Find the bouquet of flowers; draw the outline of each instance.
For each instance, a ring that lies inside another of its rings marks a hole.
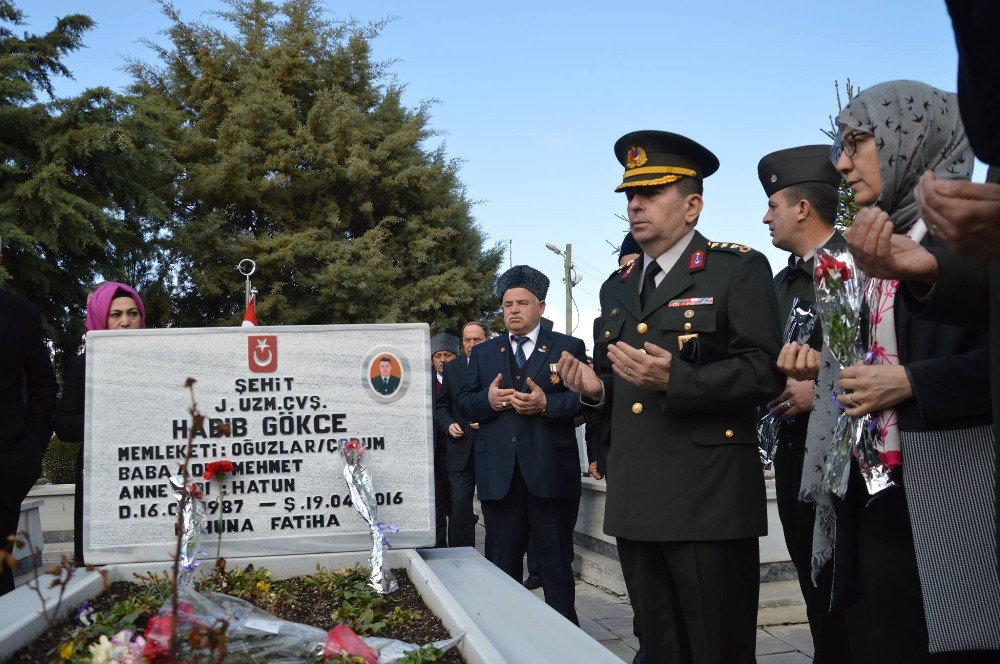
[[[864,275],[858,271],[851,256],[846,250],[835,255],[826,249],[817,249],[814,273],[814,282],[817,298],[817,307],[821,318],[824,343],[838,361],[841,368],[861,363],[865,356],[861,332],[861,311],[864,298]],[[842,497],[846,490],[851,454],[857,450],[861,434],[871,416],[853,420],[842,408],[833,430],[833,443],[825,461],[823,472],[824,481],[828,489]]]

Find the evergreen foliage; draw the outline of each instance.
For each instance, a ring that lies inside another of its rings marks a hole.
[[[245,256],[256,260],[257,313],[262,324],[305,324],[427,321],[434,330],[456,331],[461,323],[498,308],[491,291],[501,257],[500,248],[483,249],[483,235],[474,224],[455,161],[447,158],[442,147],[430,148],[429,103],[408,109],[401,102],[402,87],[391,78],[387,64],[372,61],[371,44],[382,25],[328,20],[318,0],[290,0],[282,4],[261,0],[227,0],[225,11],[216,12],[211,23],[185,21],[167,1],[161,7],[171,22],[166,45],[149,44],[157,51],[158,63],[130,62],[134,94],[160,101],[181,120],[170,134],[174,156],[181,166],[176,207],[169,225],[168,265],[176,309],[175,324],[183,326],[238,325],[243,311],[243,283],[234,266]]]
[[[846,180],[842,178],[838,186],[838,196],[839,200],[837,212],[835,219],[835,226],[838,230],[842,231],[851,226],[856,215],[860,208],[855,201],[853,192],[847,184]],[[830,129],[820,129],[831,141],[837,140],[837,128],[834,116],[829,115]],[[849,76],[845,83],[845,92],[849,103],[858,92],[862,89],[854,86]],[[834,81],[837,104],[837,115],[843,108],[839,81]]]
[[[168,111],[142,99],[117,94],[106,88],[90,89],[71,99],[52,99],[52,76],[70,76],[61,59],[82,46],[83,33],[94,24],[87,16],[73,15],[59,19],[53,29],[44,35],[15,34],[15,28],[23,23],[23,13],[9,0],[0,0],[0,233],[4,242],[4,261],[0,268],[0,285],[39,304],[46,333],[53,342],[58,359],[78,352],[84,328],[86,295],[95,280],[125,280],[150,293],[150,314],[154,321],[167,318],[169,303],[159,297],[149,274],[157,262],[157,240],[169,212],[172,161],[163,138],[163,127],[168,124]]]

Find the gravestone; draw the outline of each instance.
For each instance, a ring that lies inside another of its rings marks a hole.
[[[388,538],[395,548],[430,546],[434,543],[433,447],[429,331],[426,324],[402,324],[100,331],[87,334],[83,549],[88,563],[167,561],[174,555],[176,506],[168,478],[177,474],[191,432],[190,393],[184,386],[189,377],[196,379],[195,396],[206,423],[195,434],[190,477],[204,492],[208,513],[199,548],[214,557],[218,530],[222,532],[222,555],[227,557],[358,551],[370,548],[370,531],[349,501],[341,449],[348,441],[358,441],[366,450],[362,463],[373,473],[379,519],[400,529]],[[202,479],[207,463],[225,459],[232,461],[236,470],[221,483]]]

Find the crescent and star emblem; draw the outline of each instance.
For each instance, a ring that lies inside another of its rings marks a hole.
[[[272,352],[266,339],[260,339],[257,343],[257,347],[253,354],[253,359],[254,363],[261,367],[266,366],[272,362]],[[266,355],[261,354],[266,350]]]

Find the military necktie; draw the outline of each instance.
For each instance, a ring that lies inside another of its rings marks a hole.
[[[655,259],[649,263],[645,270],[642,288],[640,292],[640,304],[643,309],[656,288],[655,277],[663,270]]]
[[[523,349],[524,345],[529,339],[527,336],[512,336],[513,341],[518,345],[515,354],[515,361],[518,367],[519,368],[523,367],[526,362],[526,356]]]

